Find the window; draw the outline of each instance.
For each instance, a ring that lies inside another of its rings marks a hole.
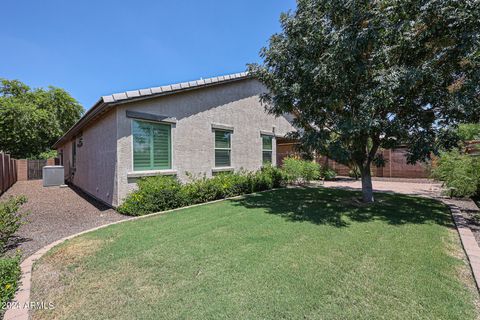
[[[273,151],[272,144],[272,140],[273,140],[272,136],[262,135],[262,161],[263,165],[270,164],[272,164],[272,149]]]
[[[231,167],[231,131],[215,130],[215,167]]]
[[[76,168],[76,138],[74,138],[74,141],[72,143],[72,168]]]
[[[171,125],[133,120],[133,126],[132,130],[133,140],[133,161],[134,171],[153,170],[171,169]]]

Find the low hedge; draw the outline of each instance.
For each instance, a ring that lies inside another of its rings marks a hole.
[[[27,202],[26,196],[19,196],[15,197],[11,196],[7,200],[0,203],[0,254],[2,254],[9,239],[11,239],[18,230],[22,224],[24,224],[27,213],[25,212],[19,212],[20,207]]]
[[[21,273],[19,263],[20,265],[20,256],[8,257],[5,252],[9,241],[19,229],[21,225],[25,223],[25,217],[27,213],[19,211],[21,207],[28,200],[23,196],[16,197],[11,197],[0,203],[0,305],[5,307],[5,303],[11,300],[16,292]],[[5,310],[0,310],[0,317]]]
[[[119,212],[128,215],[137,216],[215,200],[235,196],[281,187],[284,183],[284,174],[280,169],[269,166],[255,172],[222,173],[210,178],[203,177],[199,179],[194,179],[190,182],[186,184],[181,184],[175,177],[163,176],[150,177],[139,180],[138,185],[138,189],[129,195],[118,209]]]
[[[20,257],[0,257],[0,305],[4,306],[6,302],[10,301],[14,296],[15,292],[17,288],[21,273],[21,270],[19,265]]]
[[[480,195],[480,158],[461,153],[457,149],[449,152],[444,152],[439,158],[436,166],[433,170],[433,177],[444,182],[444,184],[447,188],[447,195],[455,197],[468,197]]]
[[[290,157],[285,159],[282,169],[267,165],[257,172],[242,171],[234,173],[222,173],[210,178],[203,177],[197,178],[191,177],[190,183],[182,184],[174,177],[162,176],[150,177],[138,180],[138,190],[128,195],[118,210],[122,214],[137,216],[215,200],[281,187],[289,183],[304,183],[321,178],[328,180],[335,178],[335,172],[328,168],[322,169],[318,163]]]
[[[315,162],[294,158],[296,157],[288,157],[283,160],[283,169],[286,181],[289,183],[307,183],[313,180],[319,180],[322,176],[322,172],[324,172],[319,164]],[[331,176],[331,172],[329,171],[329,177]]]

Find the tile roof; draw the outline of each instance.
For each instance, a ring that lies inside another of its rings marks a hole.
[[[112,103],[130,99],[141,98],[159,94],[166,94],[184,90],[188,89],[192,89],[215,84],[229,81],[242,79],[248,77],[248,72],[241,72],[243,73],[238,73],[227,75],[210,78],[202,79],[163,86],[149,88],[129,91],[102,96],[103,103]]]
[[[130,102],[136,100],[152,98],[159,96],[168,95],[189,90],[198,89],[224,83],[246,79],[250,77],[247,72],[241,72],[227,75],[179,83],[157,87],[128,91],[104,96],[91,108],[83,115],[81,119],[70,128],[52,147],[54,149],[70,139],[77,134],[89,123],[93,121],[101,115],[114,107],[118,103]]]

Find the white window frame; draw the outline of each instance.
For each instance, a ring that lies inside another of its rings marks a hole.
[[[170,122],[147,120],[143,119],[131,118],[130,124],[131,140],[131,169],[129,175],[135,176],[150,172],[153,173],[157,173],[176,174],[176,170],[174,170],[173,145],[173,124]],[[142,170],[135,170],[134,161],[134,138],[133,133],[134,121],[144,122],[156,124],[170,125],[170,139],[169,143],[170,161],[170,169],[164,169]]]
[[[213,172],[225,171],[229,171],[233,170],[232,163],[232,140],[233,130],[232,130],[225,128],[213,128],[214,144],[214,167]],[[228,148],[220,148],[216,147],[216,132],[225,132],[229,133],[229,143],[230,147]],[[216,151],[219,150],[228,150],[229,152],[229,166],[217,166],[216,161]]]

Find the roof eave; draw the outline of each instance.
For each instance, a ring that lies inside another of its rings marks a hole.
[[[53,144],[52,149],[57,149],[61,145],[70,139],[78,133],[78,131],[82,129],[88,122],[102,111],[103,111],[108,104],[104,103],[102,98],[95,103],[93,107],[88,110],[82,117],[79,121],[78,121],[61,137]]]
[[[238,81],[253,78],[252,76],[245,72],[246,73],[235,74],[235,76],[230,75],[188,82],[188,86],[182,84],[187,84],[187,82],[180,84],[174,84],[164,87],[170,87],[170,90],[162,90],[157,92],[153,92],[152,88],[148,89],[152,93],[144,95],[139,94],[131,97],[127,97],[129,92],[125,92],[125,98],[120,99],[116,99],[120,94],[116,94],[103,96],[95,103],[93,107],[84,114],[80,120],[76,123],[60,138],[53,144],[52,149],[58,149],[63,144],[79,133],[85,126],[97,116],[105,112],[108,108],[123,104],[161,97],[178,93],[195,90]],[[197,82],[204,82],[200,85],[191,86],[190,83]],[[136,90],[140,92],[147,89]],[[218,79],[215,81],[211,81],[211,79]]]

